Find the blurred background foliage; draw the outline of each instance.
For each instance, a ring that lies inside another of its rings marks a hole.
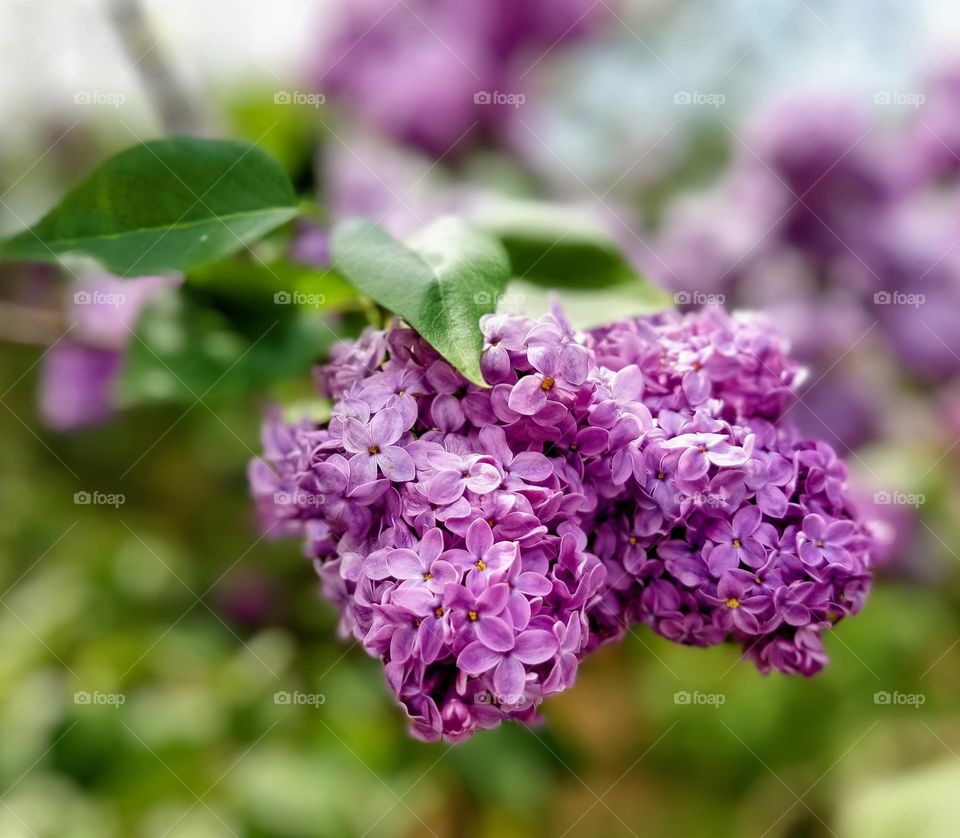
[[[535,3],[524,22],[538,71],[490,78],[525,91],[525,104],[450,148],[358,97],[362,55],[337,89],[330,71],[338,33],[351,33],[350,1],[229,4],[146,3],[147,42],[124,58],[143,32],[116,27],[117,7],[91,1],[72,5],[14,2],[0,12],[8,74],[1,89],[5,142],[0,152],[2,231],[31,222],[106,154],[177,127],[257,142],[283,163],[310,209],[308,223],[293,224],[222,266],[197,271],[144,307],[111,390],[112,420],[55,432],[38,407],[51,347],[61,342],[75,281],[65,270],[3,267],[0,391],[0,836],[413,836],[644,835],[887,838],[955,835],[960,814],[960,614],[956,373],[923,382],[905,371],[897,353],[873,353],[851,375],[872,389],[878,431],[840,443],[867,498],[878,488],[924,495],[919,509],[885,509],[894,542],[865,611],[825,638],[832,664],[814,680],[759,675],[730,649],[680,649],[642,629],[586,660],[574,689],[548,702],[543,727],[504,726],[454,748],[412,741],[382,682],[381,666],[336,636],[336,620],[297,544],[261,540],[247,495],[246,465],[256,454],[262,413],[276,403],[322,416],[308,372],[337,336],[353,334],[380,315],[327,268],[324,232],[331,218],[370,213],[399,235],[443,211],[489,207],[490,195],[565,200],[608,227],[642,268],[658,273],[646,250],[684,195],[701,193],[734,164],[741,127],[772,96],[800,89],[820,96],[920,90],[931,67],[952,54],[960,24],[948,3],[601,3],[575,37],[547,26],[562,10]],[[444,61],[372,81],[380,95],[433,126],[453,112],[427,83],[458,64]],[[149,79],[129,66],[155,50],[170,66],[148,68],[154,81],[176,79],[184,112],[166,112]],[[435,48],[433,34],[470,48],[471,30],[440,15],[419,35]],[[839,351],[813,362],[812,379],[831,381],[851,363]],[[677,107],[677,91],[726,92],[722,107]],[[77,92],[124,93],[123,106],[80,107]],[[276,103],[277,91],[324,92],[319,106]],[[386,37],[366,49],[401,63],[407,54]],[[77,492],[123,495],[118,505],[77,503]],[[274,305],[275,294],[295,292],[323,303]],[[277,693],[323,696],[316,704],[278,704]],[[877,111],[878,122],[907,121],[909,109]],[[811,311],[824,304],[823,287],[805,290]],[[612,317],[622,314],[622,297],[602,298]],[[509,65],[501,43],[493,67]]]

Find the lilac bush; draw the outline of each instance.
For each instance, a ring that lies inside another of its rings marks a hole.
[[[68,431],[107,421],[117,409],[114,387],[124,364],[126,350],[133,337],[133,328],[139,314],[152,299],[176,287],[177,280],[165,277],[143,277],[123,279],[106,274],[95,274],[81,279],[64,309],[68,328],[63,338],[55,343],[45,354],[40,384],[40,413],[45,424],[55,430]]]
[[[458,740],[506,719],[534,721],[540,701],[571,686],[583,656],[642,622],[671,641],[702,646],[733,640],[761,669],[813,675],[825,662],[820,635],[839,619],[858,610],[869,587],[868,536],[845,494],[846,471],[827,444],[801,439],[782,417],[800,375],[776,333],[756,318],[709,310],[695,315],[661,314],[582,333],[572,331],[559,310],[534,320],[490,314],[481,322],[486,341],[481,366],[490,388],[471,385],[413,331],[399,324],[341,345],[317,375],[321,388],[334,402],[328,424],[267,422],[264,432],[265,459],[251,463],[251,484],[265,525],[272,533],[304,535],[327,598],[339,608],[341,632],[354,635],[385,667],[387,681],[411,718],[412,731],[421,738]]]
[[[698,295],[721,295],[732,308],[760,308],[775,314],[801,361],[830,376],[815,377],[794,415],[799,425],[853,449],[882,435],[883,400],[896,398],[897,378],[932,390],[960,372],[960,334],[951,320],[960,303],[960,250],[954,246],[960,232],[957,222],[957,160],[951,149],[960,130],[955,107],[959,75],[955,70],[932,85],[925,109],[895,128],[851,98],[794,98],[761,111],[742,132],[730,166],[712,189],[677,201],[666,213],[655,258],[647,258],[649,273],[695,302]]]
[[[611,8],[584,0],[526,0],[488,0],[482,4],[461,0],[412,0],[408,3],[394,3],[387,0],[351,0],[342,6],[332,34],[319,48],[314,78],[316,87],[356,113],[386,136],[421,149],[432,157],[457,156],[479,138],[495,142],[516,115],[516,106],[493,101],[494,94],[522,96],[527,87],[526,75],[559,44],[591,35],[616,19]]]

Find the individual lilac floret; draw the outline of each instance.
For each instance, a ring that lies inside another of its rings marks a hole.
[[[397,326],[339,347],[317,378],[335,402],[328,425],[267,423],[264,433],[265,460],[251,464],[251,483],[265,526],[279,534],[302,533],[328,598],[340,609],[341,627],[383,662],[388,683],[410,716],[412,731],[421,738],[459,740],[508,718],[531,723],[543,698],[571,687],[583,656],[639,621],[677,643],[705,646],[729,640],[740,644],[761,669],[812,674],[825,662],[819,634],[861,606],[867,590],[867,530],[854,516],[844,494],[846,472],[828,445],[798,439],[783,418],[799,376],[780,339],[762,320],[712,310],[693,315],[661,314],[577,335],[558,311],[536,320],[489,315],[481,323],[486,339],[482,365],[493,387],[471,385],[410,329]]]

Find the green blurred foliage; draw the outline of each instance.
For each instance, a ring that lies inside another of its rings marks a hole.
[[[955,584],[930,590],[890,580],[880,583],[864,612],[828,637],[831,666],[815,680],[760,675],[731,648],[700,650],[677,647],[641,629],[584,662],[575,689],[546,703],[543,727],[506,726],[455,747],[411,741],[376,662],[336,635],[336,615],[319,597],[313,570],[294,543],[261,540],[246,495],[244,468],[258,447],[259,409],[240,398],[184,413],[184,405],[134,409],[116,424],[69,437],[25,429],[38,427],[33,404],[37,350],[6,350],[0,391],[3,395],[0,542],[0,674],[0,834],[7,836],[256,836],[608,836],[621,835],[920,836],[948,835],[959,805],[954,793],[960,740],[957,590]],[[122,505],[76,505],[77,491],[124,494]],[[874,703],[877,692],[923,695],[923,705]],[[323,695],[322,704],[276,703],[276,693]],[[122,703],[76,703],[83,693],[122,697]],[[225,377],[244,374],[244,359]]]

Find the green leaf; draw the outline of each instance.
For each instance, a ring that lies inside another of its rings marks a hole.
[[[362,307],[356,291],[338,272],[284,260],[265,262],[259,260],[237,257],[194,269],[187,273],[186,281],[195,297],[204,303],[229,313],[235,321],[259,323],[282,317],[300,307],[321,311],[361,311]]]
[[[36,225],[0,245],[0,256],[31,261],[51,261],[70,252],[93,257],[114,274],[127,276],[179,271],[226,257],[298,214],[297,197],[281,165],[257,147],[239,142],[183,137],[143,143],[107,159]]]
[[[199,397],[208,400],[229,398],[271,388],[284,379],[301,377],[326,354],[331,344],[340,336],[327,321],[313,311],[291,306],[277,306],[268,322],[253,323],[248,321],[239,324],[223,312],[210,307],[185,287],[179,294],[162,297],[150,305],[139,318],[117,389],[118,399],[123,406],[174,400],[193,404]]]
[[[588,288],[563,287],[552,289],[521,279],[511,280],[502,299],[501,311],[526,315],[535,318],[548,311],[551,303],[555,301],[562,306],[569,322],[576,329],[588,329],[608,324],[614,321],[656,313],[673,307],[673,299],[666,291],[638,277],[614,284],[592,289]]]
[[[334,229],[332,244],[334,267],[363,293],[404,319],[447,360],[473,382],[485,386],[480,369],[482,342],[479,320],[481,316],[494,311],[509,276],[509,262],[501,244],[456,218],[440,218],[402,244],[374,224],[363,221],[344,222]]]
[[[553,287],[597,288],[637,278],[636,272],[615,241],[603,227],[576,209],[532,201],[502,200],[493,203],[470,218],[479,228],[499,239],[509,254],[513,276]]]

